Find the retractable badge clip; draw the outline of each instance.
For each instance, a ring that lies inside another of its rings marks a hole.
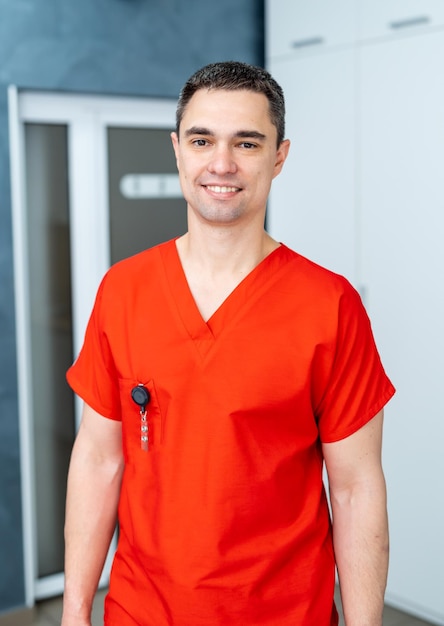
[[[150,394],[143,384],[139,384],[131,390],[131,396],[133,400],[140,408],[140,415],[141,449],[147,451],[149,448],[149,425],[147,419],[147,414],[146,407],[150,400]]]

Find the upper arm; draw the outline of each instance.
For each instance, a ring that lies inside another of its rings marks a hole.
[[[123,459],[122,440],[122,425],[120,421],[105,418],[85,403],[84,405],[80,427],[75,441],[74,452],[91,455],[97,461],[103,460],[115,462],[119,462]]]
[[[330,491],[335,494],[344,490],[348,491],[358,485],[368,484],[383,480],[381,460],[383,417],[383,409],[378,414],[357,431],[351,435],[339,441],[323,444],[323,451],[329,482]]]

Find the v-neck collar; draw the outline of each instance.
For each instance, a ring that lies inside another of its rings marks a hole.
[[[176,246],[176,238],[161,246],[162,256],[169,290],[183,324],[192,339],[209,347],[224,329],[237,315],[244,305],[248,302],[255,292],[255,287],[260,286],[260,291],[265,287],[263,279],[267,276],[272,277],[275,273],[266,271],[269,266],[276,264],[276,269],[281,263],[281,255],[289,251],[285,245],[281,244],[264,258],[258,265],[253,268],[231,292],[207,321],[203,319],[189,287]]]

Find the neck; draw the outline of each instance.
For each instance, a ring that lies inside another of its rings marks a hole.
[[[190,223],[189,231],[177,241],[177,247],[182,263],[190,268],[202,272],[206,275],[215,277],[219,275],[245,275],[250,271],[275,249],[279,246],[278,242],[271,238],[262,227],[254,230],[250,228],[243,230],[227,227],[203,227],[199,224],[193,227]]]
[[[229,232],[228,229],[213,229],[204,236],[191,228],[188,233],[177,240],[177,248],[180,260],[191,292],[204,320],[207,321],[235,288],[263,259],[279,246],[263,229],[259,232],[254,233],[250,230],[242,235],[238,230]]]

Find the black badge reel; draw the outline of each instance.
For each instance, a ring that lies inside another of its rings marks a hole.
[[[148,424],[146,407],[150,400],[150,393],[143,384],[139,384],[131,390],[131,395],[132,399],[140,408],[140,424],[141,438],[140,436],[142,450],[149,450],[149,424]]]

